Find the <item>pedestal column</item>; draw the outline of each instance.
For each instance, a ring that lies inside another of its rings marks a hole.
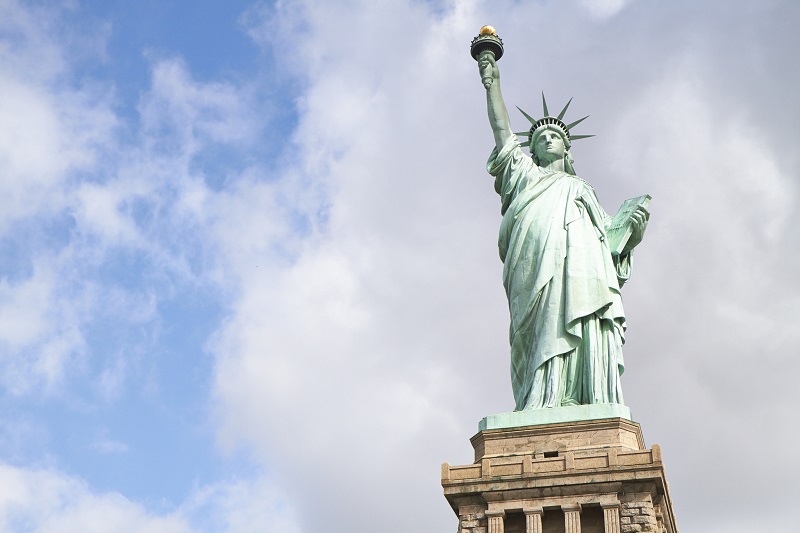
[[[611,505],[602,505],[604,515],[605,533],[621,533],[619,514],[619,504],[613,504]]]
[[[485,513],[487,518],[488,526],[488,533],[504,533],[504,510],[498,511],[488,511]]]
[[[524,512],[526,519],[526,533],[542,533],[542,520],[543,508],[535,508],[533,509],[525,509]]]
[[[581,508],[579,503],[572,505],[563,505],[561,506],[565,516],[565,533],[581,533],[580,516],[580,512]]]

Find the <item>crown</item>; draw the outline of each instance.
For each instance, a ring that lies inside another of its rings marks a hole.
[[[570,141],[592,137],[595,135],[571,135],[569,130],[586,119],[588,115],[571,123],[567,124],[562,120],[572,100],[572,97],[556,117],[550,116],[545,97],[542,91],[542,101],[544,118],[539,119],[535,119],[517,106],[517,108],[527,119],[532,125],[529,131],[514,133],[519,136],[528,136],[528,141],[520,144],[523,146],[530,146],[536,131],[541,128],[548,126],[555,126],[562,130],[567,140]]]

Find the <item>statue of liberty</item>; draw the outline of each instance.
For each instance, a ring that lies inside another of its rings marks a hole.
[[[488,172],[495,177],[495,189],[500,196],[502,219],[499,235],[499,253],[504,264],[503,277],[510,313],[511,377],[517,411],[586,404],[624,404],[620,378],[624,370],[622,349],[626,321],[619,289],[630,276],[633,250],[641,241],[648,221],[647,196],[627,200],[615,217],[609,216],[600,205],[592,187],[575,174],[570,150],[572,141],[586,136],[573,135],[569,131],[584,118],[569,124],[563,121],[569,102],[557,116],[550,116],[543,96],[543,118],[536,120],[520,109],[531,124],[530,131],[514,134],[501,93],[498,67],[492,52],[482,52],[477,59],[486,91],[489,121],[493,130],[495,145],[487,164]],[[524,142],[517,141],[517,135],[527,136]],[[530,156],[522,150],[529,146]]]

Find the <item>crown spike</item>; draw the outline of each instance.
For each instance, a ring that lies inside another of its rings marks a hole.
[[[569,100],[561,111],[558,115],[557,118],[560,120],[562,120],[570,104],[571,104],[572,98],[569,99]]]
[[[524,115],[531,124],[535,124],[537,121],[537,120],[533,118],[520,108],[517,106],[516,106],[519,111]]]
[[[545,97],[545,96],[542,90],[542,101],[544,117],[548,117],[549,115],[549,113]]]
[[[576,140],[593,137],[596,135],[571,135],[570,138],[570,140]]]
[[[567,130],[569,130],[573,127],[585,120],[585,119],[589,117],[589,115],[586,116],[578,120],[571,123],[566,126]]]
[[[527,130],[523,132],[519,132],[513,134],[515,135],[520,136],[529,136],[531,131]]]

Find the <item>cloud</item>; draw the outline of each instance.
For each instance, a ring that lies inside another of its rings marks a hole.
[[[708,16],[686,17],[682,5],[621,12],[630,2],[494,4],[408,2],[385,6],[355,1],[342,3],[280,2],[251,9],[241,23],[274,63],[248,80],[200,80],[180,57],[150,57],[151,81],[139,100],[140,126],[120,122],[110,84],[80,83],[52,17],[4,2],[0,28],[19,28],[3,41],[0,115],[11,126],[0,133],[0,188],[14,204],[0,216],[3,244],[27,250],[0,278],[0,359],[5,390],[16,396],[81,388],[73,377],[92,378],[90,398],[111,405],[130,384],[130,373],[153,376],[139,358],[157,359],[163,331],[180,326],[163,308],[190,294],[225,315],[205,345],[213,357],[213,420],[221,449],[232,454],[243,448],[259,466],[249,475],[195,487],[174,510],[158,514],[118,493],[98,491],[56,469],[3,466],[0,475],[21,491],[0,495],[0,518],[8,529],[60,531],[309,531],[319,529],[406,529],[405,521],[388,521],[401,501],[432,528],[454,527],[454,519],[437,483],[440,462],[471,462],[468,440],[482,415],[510,410],[506,310],[495,243],[500,209],[483,164],[493,141],[485,118],[484,95],[466,44],[491,15],[508,46],[501,64],[506,102],[528,108],[542,88],[557,101],[575,95],[575,116],[593,113],[582,132],[601,134],[576,149],[578,169],[594,186],[609,212],[625,198],[649,191],[653,196],[653,218],[624,297],[629,317],[625,394],[649,441],[663,444],[680,525],[708,526],[706,515],[728,516],[753,501],[774,505],[775,500],[717,484],[710,496],[696,479],[720,479],[733,463],[748,486],[790,487],[793,456],[777,451],[775,465],[741,457],[740,449],[764,449],[761,435],[790,443],[798,435],[790,420],[797,334],[789,327],[800,306],[792,275],[797,271],[796,165],[790,155],[792,132],[764,133],[793,123],[781,115],[773,125],[751,108],[752,91],[780,85],[784,69],[755,52],[776,49],[769,39],[752,44],[753,55],[733,54],[755,75],[721,94],[732,57],[719,52],[738,39]],[[572,38],[558,42],[557,52],[532,59],[531,20],[568,20]],[[272,121],[262,77],[292,88],[297,123]],[[113,455],[135,445],[100,434],[94,450]],[[6,440],[43,431],[12,419]],[[279,158],[263,157],[266,141],[282,138]],[[787,514],[774,517],[776,530],[789,523]],[[94,37],[102,48],[105,25]]]
[[[479,107],[466,105],[468,94],[449,90],[466,79],[473,81],[474,65],[466,61],[445,75],[434,58],[464,47],[457,39],[469,22],[460,15],[447,16],[401,52],[395,48],[403,28],[412,27],[427,15],[418,5],[407,6],[391,15],[365,4],[356,13],[314,9],[303,23],[326,34],[299,46],[297,63],[307,65],[311,83],[300,101],[301,119],[295,138],[298,145],[295,166],[322,196],[292,197],[310,217],[310,233],[296,236],[298,256],[261,274],[254,268],[255,258],[231,262],[229,279],[241,283],[241,296],[231,303],[231,316],[210,347],[217,356],[217,391],[222,443],[230,447],[245,446],[278,474],[295,502],[315,501],[314,513],[302,504],[303,529],[322,528],[332,514],[356,530],[384,520],[390,502],[414,492],[417,511],[445,526],[450,512],[440,497],[436,477],[448,438],[455,443],[474,429],[456,413],[481,413],[477,398],[467,393],[469,369],[480,368],[482,359],[506,352],[503,328],[484,339],[472,339],[466,332],[482,329],[484,303],[502,315],[504,303],[492,277],[475,281],[465,265],[484,264],[499,273],[494,242],[496,209],[489,181],[480,174],[482,156],[461,159],[455,154],[481,151],[481,141],[452,136],[440,119],[449,113],[483,121]],[[370,49],[354,47],[349,55],[333,54],[324,47],[329,31],[345,23],[387,36]],[[347,491],[331,490],[337,479],[347,478]],[[294,6],[284,22],[294,28]],[[490,244],[482,249],[469,243],[482,240]],[[362,503],[357,510],[347,503],[355,499]],[[453,190],[464,195],[449,202]],[[503,362],[493,370],[503,377]]]
[[[295,509],[290,505],[282,491],[274,486],[266,475],[262,475],[259,479],[251,481],[241,479],[229,482],[222,482],[197,489],[181,508],[181,514],[188,517],[189,522],[199,531],[229,533],[258,533],[272,531],[279,531],[289,533],[298,533],[302,531],[298,525]]]
[[[4,295],[0,309],[0,344],[3,348],[0,360],[3,370],[2,384],[6,390],[18,394],[27,392],[36,384],[43,383],[46,390],[58,384],[63,376],[68,362],[80,356],[85,348],[85,342],[79,328],[81,322],[79,301],[69,301],[59,298],[54,269],[43,266],[34,270],[34,276],[20,283],[10,284],[4,280],[0,285],[0,292]]]
[[[0,363],[4,369],[3,387],[17,395],[39,390],[52,392],[65,384],[65,379],[103,371],[102,396],[110,400],[120,393],[108,388],[125,386],[123,374],[130,366],[120,366],[111,380],[103,350],[86,338],[98,339],[98,324],[113,317],[115,324],[145,325],[155,331],[162,319],[159,306],[174,296],[177,287],[207,283],[205,268],[214,273],[216,244],[206,237],[219,203],[209,187],[209,172],[202,160],[210,150],[222,161],[215,170],[225,176],[212,187],[235,182],[248,166],[233,160],[249,144],[253,147],[264,122],[249,86],[222,82],[195,82],[180,59],[153,59],[151,86],[140,99],[141,127],[133,136],[118,116],[113,85],[77,75],[78,62],[65,57],[71,50],[84,55],[86,41],[97,41],[100,59],[107,27],[102,25],[92,34],[77,36],[78,29],[64,29],[61,10],[32,9],[10,1],[3,4],[4,17],[0,62],[3,96],[0,108],[0,190],[8,202],[0,217],[0,242],[9,263],[0,274],[0,290],[4,297],[0,309]],[[119,339],[122,352],[138,350]],[[25,68],[27,63],[41,65],[41,70]]]
[[[182,151],[189,156],[197,155],[197,150],[210,144],[216,143],[239,145],[251,143],[256,137],[258,121],[251,116],[254,106],[252,96],[247,93],[247,87],[237,86],[230,83],[218,82],[201,83],[192,79],[181,59],[161,59],[155,61],[152,71],[152,83],[151,90],[142,101],[139,109],[143,125],[143,131],[150,141],[167,142],[166,147],[173,158]],[[156,145],[147,147],[156,150]]]
[[[96,172],[100,155],[112,146],[117,120],[113,110],[110,86],[98,83],[81,85],[72,76],[59,35],[67,35],[59,29],[59,10],[31,8],[12,1],[2,3],[0,36],[0,90],[4,94],[0,106],[0,191],[5,200],[0,220],[4,265],[0,286],[2,293],[0,339],[3,388],[17,394],[31,390],[34,385],[43,384],[42,390],[50,390],[59,383],[70,365],[78,363],[85,349],[85,340],[81,327],[86,319],[84,305],[92,305],[91,289],[69,277],[71,250],[64,247],[63,232],[69,230],[68,212],[71,186],[78,175]],[[21,262],[23,269],[14,269]]]
[[[652,226],[638,265],[643,275],[635,280],[642,313],[632,328],[640,356],[662,360],[636,363],[645,370],[638,380],[627,380],[634,398],[661,397],[662,401],[649,401],[652,419],[663,423],[661,444],[698,477],[722,476],[739,457],[734,450],[711,456],[697,452],[698,447],[711,447],[734,439],[742,448],[759,448],[763,434],[793,412],[789,402],[769,402],[776,388],[791,387],[791,380],[783,371],[795,365],[790,348],[800,340],[798,332],[775,327],[800,311],[800,293],[791,282],[789,271],[797,266],[798,256],[786,246],[798,229],[792,215],[798,192],[771,139],[757,133],[761,127],[748,124],[747,112],[714,107],[714,95],[694,59],[680,62],[640,94],[618,123],[611,137],[627,137],[630,156],[620,166],[624,172],[637,176],[654,196]],[[744,497],[732,488],[722,487],[707,502],[720,512],[733,502],[745,505]],[[689,480],[681,477],[671,483],[681,505],[700,495]],[[743,483],[758,483],[765,470],[751,461],[743,461],[738,473]],[[705,422],[700,426],[686,418],[685,412]],[[759,528],[749,518],[742,530]],[[796,438],[797,430],[787,428],[786,438]],[[763,400],[770,404],[769,413],[763,412]],[[795,461],[782,454],[786,465]],[[783,477],[776,469],[769,476]]]
[[[89,532],[105,533],[111,531],[122,533],[242,533],[272,531],[298,532],[293,511],[282,499],[282,494],[264,479],[255,482],[239,481],[198,487],[178,510],[166,513],[156,513],[116,492],[95,492],[81,479],[67,475],[53,468],[22,468],[0,463],[0,529],[11,532],[56,533]],[[101,449],[103,453],[118,453],[118,444],[114,444],[113,450]]]
[[[0,121],[3,125],[0,135],[0,191],[6,200],[0,219],[0,231],[7,231],[11,222],[34,214],[52,215],[65,207],[63,191],[74,171],[89,171],[96,166],[99,154],[111,145],[118,123],[112,108],[112,93],[108,85],[97,83],[80,85],[72,78],[68,62],[63,56],[65,51],[56,35],[62,34],[58,25],[57,10],[30,9],[12,1],[3,3],[0,12],[3,23],[0,35],[0,89],[4,96],[0,105]]]
[[[610,18],[616,15],[632,3],[632,0],[580,0],[579,5],[594,17],[598,19],[605,19]]]
[[[148,532],[157,533],[182,533],[191,531],[185,521],[177,516],[153,516],[140,506],[115,493],[95,494],[81,481],[47,469],[26,469],[3,464],[0,468],[0,485],[5,488],[0,493],[0,526],[5,531],[20,531],[64,533],[71,532],[99,532],[116,531],[122,533]]]
[[[289,232],[291,213],[280,200],[287,192],[270,183],[270,173],[253,154],[259,150],[268,107],[245,81],[196,81],[182,59],[151,57],[151,85],[141,93],[139,123],[123,121],[112,84],[85,78],[69,53],[86,43],[67,28],[59,10],[37,10],[14,3],[3,3],[0,67],[5,98],[0,105],[0,118],[6,117],[0,136],[0,188],[11,202],[0,218],[0,245],[7,251],[0,275],[0,382],[8,402],[22,407],[23,415],[3,420],[3,452],[19,460],[60,457],[59,429],[48,427],[47,414],[33,414],[25,401],[58,403],[67,420],[79,420],[70,430],[91,454],[109,462],[140,451],[135,439],[122,441],[103,433],[85,437],[87,420],[102,420],[105,413],[126,416],[113,406],[142,394],[164,398],[162,381],[175,379],[161,359],[171,348],[160,339],[185,325],[169,315],[169,305],[189,294],[212,309],[220,292],[230,288],[220,277],[219,257],[238,258],[241,244],[230,235],[242,235],[248,245],[272,228],[276,236]],[[93,489],[84,480],[55,469],[2,465],[0,475],[11,491],[0,497],[0,529],[11,531],[262,531],[266,530],[297,531],[290,506],[265,476],[203,485],[174,499],[185,503],[165,513],[155,513],[120,493]],[[269,251],[263,262],[266,268],[278,237],[251,251]],[[102,24],[95,37],[101,50],[108,26]],[[171,397],[190,385],[180,381],[169,388]],[[146,435],[152,441],[172,442],[169,435]],[[100,471],[85,476],[95,482],[106,479]],[[183,351],[201,348],[180,339]],[[199,375],[204,369],[200,360],[190,370]],[[181,423],[204,424],[202,415]],[[97,465],[99,461],[87,457],[83,465]],[[187,369],[181,367],[179,379],[186,380]]]
[[[262,274],[247,256],[247,236],[232,235],[241,251],[227,266],[229,282],[241,284],[229,317],[210,346],[217,359],[216,386],[221,443],[231,448],[242,446],[273,467],[300,508],[304,529],[323,527],[322,517],[334,513],[351,527],[364,528],[383,517],[388,502],[413,493],[417,512],[441,528],[453,523],[434,478],[440,461],[470,462],[467,440],[480,416],[510,410],[505,308],[494,247],[499,209],[483,167],[491,141],[475,68],[464,47],[489,14],[470,3],[456,3],[442,14],[412,2],[388,13],[375,6],[354,2],[328,8],[307,2],[251,14],[250,33],[275,52],[303,84],[292,154],[295,170],[317,192],[303,208],[311,216],[309,233],[295,236],[297,255]],[[759,431],[744,437],[740,428],[755,423],[763,432],[789,413],[791,402],[782,403],[760,424],[751,420],[772,384],[791,387],[779,369],[790,367],[794,333],[770,334],[775,325],[796,314],[798,297],[785,275],[798,259],[783,246],[797,231],[791,215],[797,192],[768,137],[753,138],[745,99],[735,111],[715,96],[717,76],[701,43],[690,37],[678,44],[656,29],[680,17],[670,9],[652,11],[622,25],[613,17],[628,4],[613,1],[590,8],[603,24],[579,18],[551,61],[532,69],[524,47],[530,19],[559,20],[576,14],[569,6],[514,5],[492,19],[508,46],[501,67],[507,104],[530,102],[541,88],[572,92],[576,117],[585,106],[601,136],[576,148],[579,172],[592,182],[610,212],[625,198],[649,191],[654,197],[652,222],[624,296],[630,319],[625,395],[646,432],[664,446],[681,524],[702,523],[693,471],[717,477],[736,459],[733,450],[710,459],[696,450],[699,442],[709,450],[727,439],[757,446]],[[721,514],[740,498],[732,490],[706,500]],[[759,356],[761,377],[751,384],[754,357],[767,343],[770,354]],[[630,46],[645,34],[660,36],[650,47]],[[346,495],[332,489],[344,476],[349,480]],[[364,503],[357,513],[347,508],[353,497]],[[374,34],[371,46],[348,45]],[[342,37],[341,27],[360,29]],[[315,501],[314,512],[298,502]],[[411,38],[405,29],[424,27]],[[756,468],[743,468],[755,482]],[[652,69],[632,69],[646,60]],[[703,28],[719,36],[723,28]]]
[[[123,442],[111,439],[103,436],[101,439],[92,442],[89,446],[92,450],[102,454],[120,454],[128,452],[129,446]]]

